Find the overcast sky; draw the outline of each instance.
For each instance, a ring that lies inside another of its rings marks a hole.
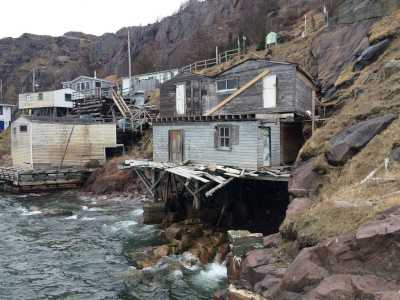
[[[180,5],[185,0],[122,0],[116,1],[94,0],[71,0],[67,1],[41,0],[0,0],[0,39],[6,37],[11,37],[15,38],[20,36],[24,33],[30,33],[40,35],[60,36],[69,31],[80,31],[88,34],[101,35],[107,32],[114,33],[123,27],[142,25],[146,25],[150,23],[154,23],[158,17],[165,17],[171,15],[178,10]]]

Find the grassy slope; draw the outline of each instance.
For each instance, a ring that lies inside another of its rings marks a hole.
[[[339,92],[339,101],[343,99],[350,99],[349,103],[332,117],[324,126],[318,129],[313,137],[307,141],[300,153],[301,158],[318,157],[314,169],[320,173],[322,182],[312,206],[292,219],[287,219],[281,227],[281,232],[289,237],[297,238],[302,246],[314,245],[328,237],[345,234],[354,231],[363,223],[375,215],[395,205],[400,205],[400,195],[386,196],[391,193],[400,190],[399,182],[380,184],[375,183],[359,184],[365,177],[376,168],[380,170],[376,177],[389,177],[400,178],[400,165],[391,160],[389,171],[384,171],[384,159],[390,156],[400,141],[400,119],[395,120],[386,130],[372,140],[365,148],[342,167],[333,167],[328,164],[325,157],[325,152],[330,146],[330,141],[333,136],[346,127],[367,119],[391,113],[400,114],[400,73],[396,73],[386,80],[382,80],[382,71],[384,67],[392,59],[399,59],[400,39],[398,35],[400,28],[400,11],[396,11],[390,15],[384,18],[370,29],[369,36],[370,42],[376,42],[390,35],[393,39],[388,49],[380,56],[376,62],[367,67],[359,73],[360,77],[353,86]],[[376,201],[377,205],[373,207],[359,208],[334,208],[334,201]],[[339,80],[343,81],[352,77],[350,67],[343,72]]]

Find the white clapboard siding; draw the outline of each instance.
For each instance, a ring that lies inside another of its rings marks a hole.
[[[153,131],[153,150],[153,157],[156,162],[169,162],[169,149],[168,144],[169,130],[184,130],[183,137],[184,148],[183,159],[189,160],[193,163],[209,164],[214,163],[242,168],[257,169],[257,164],[258,122],[254,121],[247,122],[227,122],[221,123],[217,122],[161,124],[154,124]],[[219,150],[214,148],[214,131],[216,126],[221,124],[226,125],[233,125],[239,127],[239,140],[238,144],[232,144],[232,151]]]

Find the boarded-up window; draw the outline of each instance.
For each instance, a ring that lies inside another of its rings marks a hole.
[[[271,108],[276,107],[276,74],[268,74],[270,75],[266,75],[263,79],[263,107],[266,108]]]
[[[27,125],[20,125],[20,132],[27,132]]]
[[[38,100],[43,100],[43,93],[39,93],[38,96]]]
[[[186,84],[177,84],[176,87],[176,113],[179,115],[185,114],[186,106]]]

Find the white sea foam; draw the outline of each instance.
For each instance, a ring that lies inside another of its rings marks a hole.
[[[199,259],[195,256],[188,252],[184,252],[179,258],[179,261],[184,268],[188,269],[193,271],[198,269],[199,267]]]
[[[77,215],[73,215],[69,217],[64,218],[67,220],[75,220],[79,217]]]
[[[20,215],[28,216],[33,215],[37,215],[42,213],[42,211],[31,211],[27,212],[24,212]]]
[[[82,220],[87,221],[92,220],[96,220],[96,218],[94,217],[92,218],[88,217],[84,217],[79,220]]]
[[[105,209],[98,207],[94,207],[90,208],[87,206],[81,206],[82,208],[82,210],[89,211],[102,211]]]
[[[227,271],[225,262],[221,265],[214,260],[214,262],[210,264],[207,264],[204,268],[204,270],[202,270],[193,278],[194,282],[210,289],[212,289],[216,288],[221,280],[226,280],[227,276]]]
[[[143,215],[143,211],[144,213],[143,209],[137,209],[133,211],[132,210],[132,215],[137,216],[139,216]]]

